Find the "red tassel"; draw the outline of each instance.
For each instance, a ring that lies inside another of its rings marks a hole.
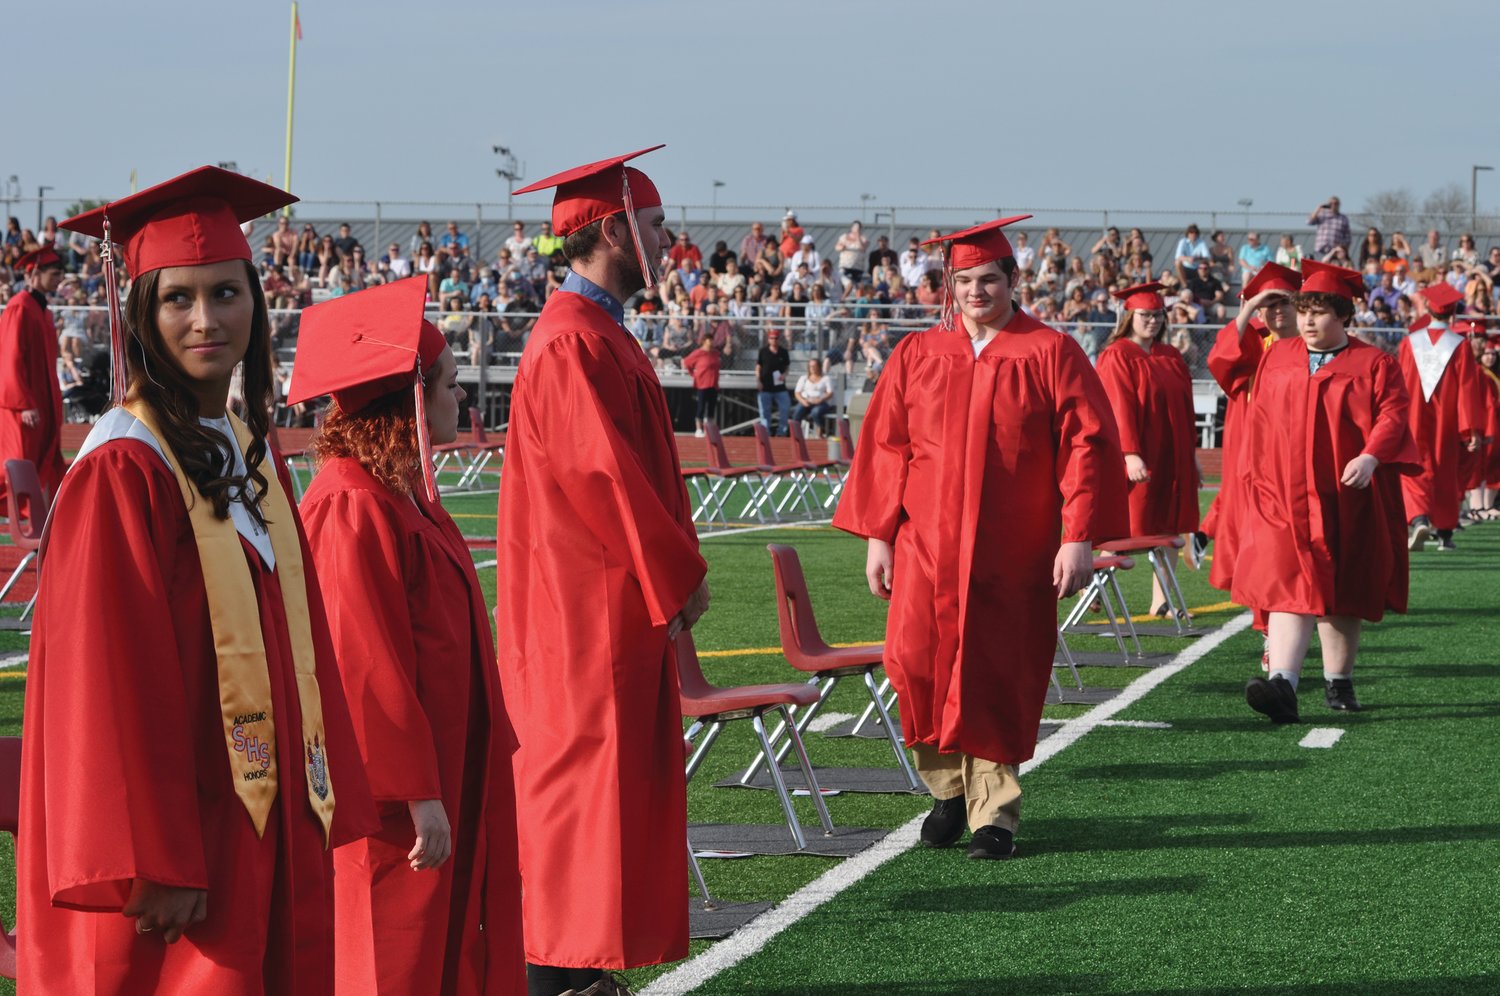
[[[943,329],[951,331],[956,327],[957,307],[953,289],[953,272],[948,263],[946,251],[944,253],[944,263],[942,274],[944,291],[940,321],[940,325]]]
[[[439,499],[434,472],[433,458],[426,416],[424,382],[419,368],[414,383],[415,417],[422,473],[426,494],[430,502],[438,503]]]
[[[636,254],[641,268],[645,289],[649,290],[659,284],[654,260],[648,260],[644,251],[630,187],[628,171],[622,168],[623,188],[623,203]]]
[[[119,296],[117,274],[114,263],[114,252],[108,215],[103,218],[103,233],[100,250],[103,265],[110,335],[111,386],[111,404],[118,407],[124,403],[127,391],[127,379],[125,331]]]

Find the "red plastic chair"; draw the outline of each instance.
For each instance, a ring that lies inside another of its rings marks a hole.
[[[811,457],[801,421],[793,419],[789,424],[790,436],[796,454],[805,474],[815,481],[821,481],[828,489],[828,495],[822,504],[823,509],[829,508],[836,502],[842,479],[839,461],[827,459],[818,462]]]
[[[1192,618],[1176,577],[1174,566],[1177,551],[1186,544],[1182,535],[1162,535],[1130,537],[1096,543],[1095,548],[1113,554],[1124,554],[1146,552],[1154,574],[1161,588],[1178,635],[1201,635],[1193,632]]]
[[[804,733],[842,678],[859,675],[871,699],[870,706],[878,717],[900,768],[913,791],[920,791],[922,787],[906,755],[900,735],[893,724],[874,673],[883,663],[884,645],[837,648],[830,647],[820,635],[797,552],[792,547],[771,543],[767,548],[772,558],[777,594],[777,606],[781,645],[784,656],[793,667],[810,675],[809,685],[818,687],[818,700],[796,712],[795,730],[800,734]],[[749,784],[769,755],[764,748],[740,777],[740,785]],[[769,741],[773,747],[790,726],[785,723],[771,734]],[[778,765],[791,745],[790,739],[776,750],[775,761]]]
[[[1106,613],[1111,633],[1114,637],[1125,664],[1130,665],[1130,657],[1121,634],[1122,620],[1134,643],[1137,657],[1144,655],[1121,590],[1117,576],[1118,571],[1134,569],[1135,563],[1132,558],[1121,555],[1095,554],[1093,561],[1093,575],[1089,584],[1080,592],[1075,603],[1059,630],[1059,638],[1063,642],[1065,657],[1079,688],[1083,688],[1062,633],[1079,630],[1086,614],[1097,601]]]
[[[18,825],[21,767],[21,739],[17,737],[0,738],[0,829],[15,837],[18,831]],[[13,929],[10,933],[0,932],[0,976],[11,979],[17,978],[17,961],[15,933]]]
[[[752,510],[760,523],[767,523],[764,507],[769,499],[766,478],[757,467],[735,467],[729,459],[721,433],[716,423],[710,421],[705,423],[705,444],[708,466],[694,471],[711,484],[707,491],[700,494],[700,505],[711,503],[717,512],[709,514],[711,518],[715,515],[727,523],[728,519],[724,511],[725,504],[736,486],[742,482],[749,491],[749,499],[738,515],[740,519]]]
[[[470,438],[459,452],[469,458],[456,485],[460,490],[476,486],[482,473],[497,453],[503,457],[505,442],[504,438],[491,438],[485,432],[482,413],[478,407],[470,407]]]
[[[8,488],[7,511],[13,544],[26,552],[9,578],[0,589],[0,601],[6,596],[29,567],[35,564],[39,576],[40,568],[38,558],[49,506],[34,464],[26,459],[6,460],[5,469]],[[25,620],[34,608],[36,597],[34,593],[18,619]]]
[[[757,468],[768,482],[765,493],[767,501],[773,500],[777,491],[785,484],[785,492],[774,508],[777,517],[791,505],[798,504],[810,515],[816,515],[817,510],[812,501],[812,490],[813,476],[801,462],[780,464],[776,462],[769,432],[763,423],[756,421],[753,425],[757,447]]]
[[[818,690],[809,685],[793,683],[721,687],[710,684],[702,673],[691,634],[685,631],[675,640],[675,653],[680,683],[680,699],[682,715],[698,720],[687,734],[689,742],[698,731],[706,727],[706,733],[687,761],[687,780],[691,780],[728,722],[748,719],[764,751],[769,751],[770,745],[762,716],[770,711],[780,713],[783,725],[790,731],[789,741],[796,751],[808,789],[826,834],[832,834],[833,827],[802,741],[791,721],[790,706],[812,706],[818,699]],[[799,851],[807,846],[780,768],[774,765],[771,770],[772,781],[793,838]]]

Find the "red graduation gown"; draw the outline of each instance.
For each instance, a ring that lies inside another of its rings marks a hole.
[[[295,671],[277,575],[244,543],[256,592],[270,673],[280,785],[261,838],[233,788],[222,723],[215,653],[197,548],[178,484],[161,456],[143,441],[120,439],[105,443],[75,464],[59,491],[49,522],[26,691],[18,860],[19,992],[55,994],[209,993],[226,996],[332,994],[334,967],[332,852],[307,798]],[[335,847],[374,830],[373,809],[338,676],[310,552],[302,543],[330,770],[337,799],[330,843]],[[141,936],[120,912],[134,878],[207,890],[207,918],[170,946],[151,934]]]
[[[1197,529],[1199,521],[1195,420],[1191,374],[1178,349],[1157,341],[1149,354],[1134,342],[1123,337],[1104,349],[1098,356],[1097,369],[1117,422],[1122,452],[1141,455],[1151,475],[1147,481],[1129,485],[1129,532],[1135,536],[1188,533]]]
[[[520,746],[515,758],[526,951],[532,963],[569,967],[622,968],[679,959],[687,954],[686,807],[678,679],[665,628],[705,577],[664,395],[654,371],[639,346],[601,307],[578,294],[558,291],[548,300],[519,366],[513,392],[498,516],[497,626],[499,665]]]
[[[393,494],[355,460],[340,457],[321,467],[300,505],[323,583],[332,636],[354,725],[382,823],[380,832],[334,852],[337,992],[351,994],[505,994],[525,992],[511,756],[515,742],[499,686],[487,608],[464,536],[443,508],[417,492],[414,500]],[[406,802],[441,798],[452,829],[453,856],[435,871],[412,871],[408,859],[415,835]]]
[[[1487,402],[1487,427],[1485,433],[1487,444],[1484,451],[1485,455],[1483,476],[1485,484],[1492,488],[1500,488],[1500,376],[1493,371],[1481,366],[1480,382],[1484,385]]]
[[[1456,529],[1461,500],[1460,455],[1463,440],[1474,434],[1483,435],[1485,420],[1478,380],[1478,364],[1460,336],[1430,398],[1425,398],[1412,342],[1414,335],[1432,343],[1431,329],[1422,329],[1405,337],[1397,351],[1409,398],[1408,423],[1421,455],[1422,473],[1401,478],[1408,519],[1426,514],[1435,529]]]
[[[7,486],[3,471],[4,460],[25,459],[36,465],[43,488],[54,495],[65,471],[59,432],[63,421],[63,404],[57,372],[58,336],[48,310],[29,291],[15,294],[0,313],[0,514],[4,514]],[[28,428],[22,424],[21,415],[26,410],[36,410],[40,417],[37,425]]]
[[[976,359],[966,331],[936,328],[904,338],[886,364],[863,425],[855,458],[832,524],[859,536],[894,543],[893,590],[887,627],[885,665],[899,697],[904,740],[1014,765],[1032,757],[1056,645],[1056,596],[1050,577],[1059,542],[1116,538],[1125,532],[1123,460],[1106,396],[1085,355],[1075,342],[1019,311]]]
[[[1299,337],[1272,344],[1260,365],[1249,412],[1248,492],[1242,518],[1241,552],[1234,574],[1234,600],[1264,612],[1351,616],[1378,621],[1387,608],[1404,613],[1407,604],[1408,560],[1400,475],[1418,471],[1421,458],[1406,426],[1407,390],[1396,360],[1377,348],[1351,338],[1347,348],[1310,377],[1307,347]],[[1348,462],[1366,452],[1381,462],[1368,488],[1356,489],[1338,483]]]
[[[1219,331],[1207,358],[1208,369],[1226,395],[1221,454],[1221,484],[1203,524],[1203,531],[1214,539],[1214,556],[1210,563],[1210,584],[1222,590],[1230,590],[1239,547],[1240,520],[1246,487],[1244,476],[1246,423],[1254,375],[1266,347],[1266,338],[1253,327],[1241,330],[1234,320]]]

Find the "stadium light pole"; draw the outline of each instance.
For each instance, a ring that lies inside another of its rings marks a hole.
[[[725,181],[714,179],[712,182],[712,196],[711,219],[717,221],[717,198],[719,188],[726,186]]]
[[[39,238],[43,225],[43,200],[46,192],[56,188],[52,186],[44,185],[38,187],[38,194],[37,219],[36,232]]]
[[[524,177],[525,165],[518,160],[509,147],[498,145],[492,145],[492,153],[502,158],[502,166],[496,169],[497,176],[506,180],[508,188],[507,205],[507,222],[513,222],[513,210],[512,201],[515,183]]]
[[[876,199],[876,195],[869,193],[860,193],[861,207],[861,226],[865,223],[866,210],[869,203]]]
[[[1244,223],[1246,231],[1249,231],[1248,215],[1253,202],[1253,198],[1241,198],[1236,202],[1244,210]]]
[[[1471,220],[1470,229],[1471,233],[1477,226],[1477,172],[1482,171],[1492,171],[1494,166],[1472,165],[1471,170]]]

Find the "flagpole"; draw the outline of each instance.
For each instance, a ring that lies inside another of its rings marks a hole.
[[[295,87],[297,45],[299,32],[298,3],[294,0],[291,6],[292,15],[291,20],[288,95],[285,149],[285,159],[282,189],[290,190],[292,170],[293,132]],[[289,204],[283,210],[283,215],[290,216],[291,209]]]

